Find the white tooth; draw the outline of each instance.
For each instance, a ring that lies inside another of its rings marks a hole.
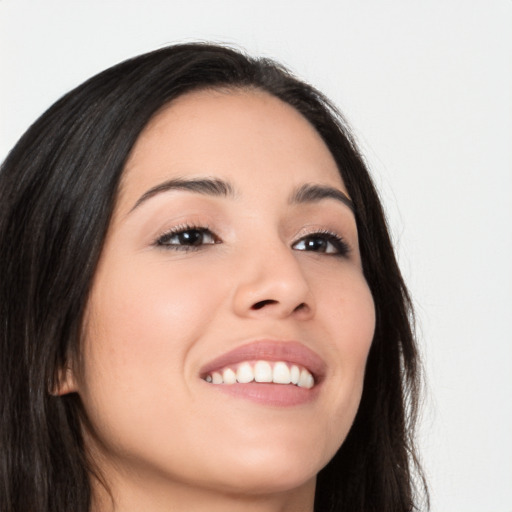
[[[254,374],[252,368],[250,364],[246,362],[247,363],[242,363],[238,368],[236,374],[236,380],[240,383],[249,383],[253,381],[254,379]]]
[[[232,369],[228,368],[223,371],[222,377],[223,377],[224,384],[235,384],[236,382],[236,376],[235,372]]]
[[[222,375],[218,372],[213,372],[212,375],[212,383],[215,384],[221,384],[223,383],[223,379]]]
[[[275,362],[273,370],[273,382],[280,384],[289,384],[291,380],[290,377],[290,370],[287,365],[283,362]]]
[[[265,361],[257,361],[254,367],[254,377],[256,382],[272,382],[272,369],[269,363]]]
[[[299,383],[298,381],[298,386],[301,387],[309,389],[313,387],[314,383],[314,381],[313,377],[307,370],[303,369],[300,374]]]
[[[298,366],[294,365],[292,365],[290,372],[290,380],[292,384],[298,384],[300,376],[300,370]]]
[[[211,375],[207,375],[205,378],[205,381],[209,383],[212,383],[212,377]]]

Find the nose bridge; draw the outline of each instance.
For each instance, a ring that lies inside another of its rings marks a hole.
[[[292,248],[277,235],[273,237],[266,237],[265,241],[253,244],[240,253],[234,301],[234,308],[237,314],[254,316],[271,315],[278,317],[284,317],[300,311],[300,315],[310,315],[313,311],[313,299],[308,280]]]

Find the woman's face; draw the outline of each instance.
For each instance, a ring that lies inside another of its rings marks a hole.
[[[182,96],[158,114],[140,136],[127,163],[116,208],[96,274],[87,310],[82,369],[69,377],[64,391],[78,391],[92,430],[86,441],[108,476],[150,489],[155,482],[235,493],[282,492],[302,486],[314,487],[315,475],[337,451],[352,424],[360,400],[366,359],[374,331],[374,304],[362,272],[355,218],[345,199],[347,193],[332,156],[312,126],[293,108],[264,92],[221,92],[203,91]]]

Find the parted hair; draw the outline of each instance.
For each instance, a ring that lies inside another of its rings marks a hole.
[[[156,113],[179,96],[197,89],[261,89],[291,105],[313,125],[331,152],[354,205],[364,274],[372,293],[376,310],[376,328],[367,363],[361,404],[346,441],[318,476],[315,512],[409,512],[420,509],[420,497],[428,495],[414,446],[414,427],[417,414],[420,369],[414,335],[411,302],[396,261],[381,203],[368,171],[342,115],[318,90],[298,79],[280,65],[267,59],[252,58],[236,49],[204,43],[174,45],[133,58],[100,73],[61,98],[31,126],[8,155],[0,169],[0,508],[4,512],[90,512],[93,461],[88,460],[82,435],[83,409],[78,395],[52,396],[62,368],[80,355],[83,321],[91,285],[114,207],[125,163],[140,133]]]

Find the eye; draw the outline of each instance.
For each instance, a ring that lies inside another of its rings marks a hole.
[[[301,251],[307,251],[333,255],[346,256],[350,251],[348,244],[339,236],[330,232],[316,232],[303,237],[292,245],[293,249]]]
[[[190,250],[197,249],[203,246],[216,244],[221,241],[206,227],[179,226],[175,228],[159,237],[156,241],[156,245],[177,250]]]

